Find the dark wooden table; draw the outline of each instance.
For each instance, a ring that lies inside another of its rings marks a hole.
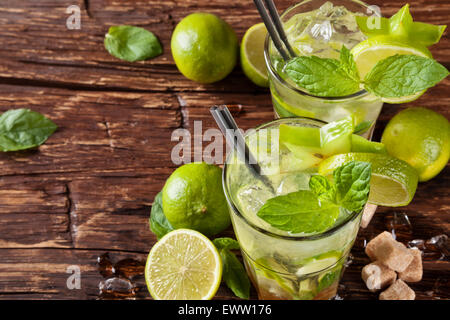
[[[178,128],[192,129],[193,121],[203,120],[203,131],[214,125],[207,109],[214,104],[241,104],[242,110],[237,116],[238,125],[246,129],[273,119],[273,112],[269,92],[252,84],[238,67],[223,81],[210,85],[201,85],[187,80],[176,69],[170,51],[170,37],[175,25],[189,13],[199,11],[215,13],[231,24],[240,38],[248,27],[260,21],[252,1],[206,0],[167,1],[163,0],[69,0],[2,0],[0,10],[0,111],[16,108],[30,108],[45,114],[58,124],[59,129],[46,143],[36,150],[0,154],[0,299],[46,299],[149,298],[142,276],[143,263],[156,238],[149,230],[148,221],[152,200],[176,166],[171,161],[171,132]],[[339,296],[345,299],[376,299],[378,295],[368,292],[360,278],[361,267],[369,262],[363,251],[363,243],[382,231],[395,229],[399,240],[405,243],[415,239],[428,240],[437,235],[450,235],[449,166],[439,176],[429,182],[420,184],[413,202],[409,206],[400,208],[380,208],[370,226],[360,232],[352,253],[353,257],[340,286]],[[131,63],[119,61],[104,51],[103,40],[109,25],[130,24],[144,27],[154,32],[164,44],[164,54],[150,61]],[[450,299],[450,264],[448,256],[448,242],[441,236],[435,246],[429,241],[424,247],[424,280],[411,286],[419,299]],[[450,117],[450,79],[446,79],[415,102],[404,105],[385,105],[378,123],[375,138],[379,137],[387,121],[400,110],[410,106],[425,106]],[[411,5],[414,19],[442,25],[449,22],[450,2],[443,0],[412,0]],[[431,49],[436,59],[450,69],[450,42],[448,34]],[[74,3],[81,7],[81,30],[66,29],[66,8]],[[81,289],[69,289],[66,284],[71,266],[79,267],[81,275]],[[400,8],[399,1],[376,1],[385,15],[391,15]],[[218,300],[233,298],[231,291],[222,286],[217,295]],[[284,9],[295,2],[277,0],[278,9]]]

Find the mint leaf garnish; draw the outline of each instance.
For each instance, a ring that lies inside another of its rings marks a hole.
[[[367,201],[370,187],[371,169],[371,164],[366,162],[356,161],[351,161],[341,166],[333,172],[334,184],[325,177],[318,175],[312,176],[309,182],[310,190],[302,190],[269,199],[258,211],[257,216],[267,222],[275,228],[293,233],[317,233],[325,231],[334,225],[342,207],[350,211],[357,212],[361,211]]]
[[[121,25],[119,26],[111,26],[108,32],[105,36],[104,43],[106,49],[110,54],[119,59],[132,62],[137,61],[144,60],[158,56],[163,52],[161,44],[155,35],[151,32],[145,29],[138,27],[126,25]]]
[[[227,237],[223,237],[221,238],[217,238],[213,240],[214,245],[220,250],[224,249],[231,250],[236,250],[240,249],[240,247],[239,243],[235,240],[231,238]]]
[[[39,146],[45,142],[53,133],[57,129],[57,125],[51,120],[40,113],[27,109],[13,109],[5,112],[0,116],[0,151],[5,152],[23,150]]]
[[[319,175],[315,175],[310,178],[309,184],[310,190],[316,194],[319,198],[320,201],[327,201],[335,203],[336,192],[336,188],[335,187],[326,177]]]
[[[421,91],[425,90],[435,85],[446,77],[449,73],[446,68],[434,60],[427,58],[414,55],[394,55],[379,61],[366,76],[364,80],[364,86],[366,90],[371,92],[378,96],[387,98],[392,97],[398,97],[409,96]]]
[[[244,299],[249,299],[250,291],[250,282],[247,274],[243,266],[236,256],[229,250],[236,250],[240,248],[239,243],[235,240],[231,238],[223,237],[225,238],[217,238],[213,240],[214,244],[219,251],[222,260],[223,268],[223,272],[222,274],[223,280],[232,291],[237,296]]]
[[[352,54],[351,53],[345,46],[342,46],[340,53],[340,60],[341,68],[349,77],[355,81],[359,82],[360,81],[360,77],[358,72],[357,67]]]
[[[344,68],[339,60],[326,58],[320,58],[316,56],[299,56],[289,61],[285,66],[284,71],[289,77],[293,81],[299,86],[305,89],[310,93],[318,96],[331,97],[343,96],[352,94],[360,90],[359,81],[356,80],[348,73],[353,74],[351,65],[346,65]]]
[[[367,202],[370,188],[371,170],[371,164],[367,162],[357,161],[351,161],[336,169],[333,174],[336,187],[336,201],[343,207],[351,211],[360,211]]]
[[[306,189],[269,199],[258,211],[257,216],[276,228],[285,231],[293,233],[315,233],[324,231],[333,225],[339,214],[339,207],[335,204],[325,201],[320,201],[319,197],[313,192]]]
[[[163,211],[162,202],[162,192],[159,192],[155,197],[151,208],[150,223],[150,228],[152,232],[156,235],[158,240],[162,237],[167,233],[173,230],[173,228],[167,219]]]

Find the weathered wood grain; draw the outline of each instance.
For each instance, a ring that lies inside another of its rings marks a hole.
[[[82,9],[81,30],[67,30],[65,21],[69,15],[64,11],[73,2],[40,0],[41,1],[10,1],[7,6],[0,8],[0,22],[4,26],[0,38],[3,45],[0,49],[0,80],[6,82],[31,83],[51,85],[69,85],[82,88],[93,87],[109,89],[156,91],[216,91],[239,92],[260,91],[247,80],[238,68],[224,81],[209,85],[198,85],[184,78],[175,68],[170,51],[170,39],[174,26],[187,14],[201,10],[217,14],[231,24],[241,38],[247,28],[261,21],[251,0],[234,2],[226,1],[166,1],[162,0],[123,2],[108,0],[90,1],[90,18]],[[164,47],[164,54],[149,61],[130,63],[120,61],[108,54],[103,46],[103,39],[108,27],[116,24],[129,24],[141,26],[153,31],[160,39]],[[450,13],[450,5],[444,1],[415,1],[412,5],[412,11],[417,21],[446,24]],[[437,59],[448,64],[450,53],[450,43],[446,34],[443,40],[432,49]],[[391,0],[379,3],[384,14],[390,15],[399,9],[399,3]],[[276,1],[280,11],[290,6],[294,1]]]

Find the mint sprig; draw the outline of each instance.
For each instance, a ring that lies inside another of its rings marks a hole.
[[[342,96],[349,95],[359,90],[359,81],[354,79],[355,71],[351,63],[352,58],[350,60],[345,52],[340,55],[343,60],[320,58],[316,56],[303,56],[297,57],[289,61],[284,68],[284,71],[289,77],[293,81],[298,85],[315,95],[328,97],[333,96]]]
[[[402,97],[412,95],[432,87],[448,76],[449,72],[445,67],[433,59],[414,55],[395,55],[378,61],[364,79],[360,79],[356,67],[353,56],[344,45],[341,50],[340,60],[310,56],[300,56],[289,61],[283,71],[298,85],[314,95],[326,97],[335,97],[353,94],[362,88],[382,98]]]
[[[414,55],[394,55],[382,60],[378,62],[366,76],[364,80],[364,88],[369,91],[378,96],[387,98],[408,96],[427,89],[435,85],[446,77],[449,73],[446,68],[434,60],[427,58]]]
[[[232,291],[237,296],[243,299],[249,299],[250,291],[250,282],[247,274],[243,266],[231,250],[236,250],[240,248],[239,243],[235,240],[231,238],[223,237],[225,238],[217,238],[213,240],[214,244],[219,251],[222,260],[223,268],[223,272],[222,274],[223,280]]]
[[[370,187],[371,171],[371,164],[367,162],[357,161],[352,161],[336,169],[333,173],[336,189],[336,202],[348,210],[353,211],[358,211],[362,210],[368,199]]]
[[[371,169],[371,164],[366,162],[356,161],[351,161],[341,166],[334,171],[333,178],[334,182],[329,181],[327,178],[319,175],[314,175],[309,182],[310,190],[302,190],[275,197],[268,200],[258,211],[257,216],[265,221],[277,229],[293,233],[318,233],[326,230],[333,226],[340,213],[340,206],[350,211],[357,212],[362,210],[368,199],[370,185]]]

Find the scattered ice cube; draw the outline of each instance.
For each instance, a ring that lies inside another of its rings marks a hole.
[[[321,40],[327,42],[331,39],[333,32],[333,28],[329,20],[322,21],[324,22],[314,24],[311,28],[310,31],[310,35],[315,39]]]
[[[237,195],[238,201],[240,205],[241,212],[244,212],[251,216],[256,214],[261,207],[267,200],[276,196],[271,190],[269,186],[267,186],[262,183],[254,183],[256,184],[246,186],[240,189]]]
[[[302,172],[294,174],[289,174],[282,179],[278,186],[276,190],[277,195],[283,195],[288,193],[295,192],[301,190],[309,190],[309,181],[312,174]]]

